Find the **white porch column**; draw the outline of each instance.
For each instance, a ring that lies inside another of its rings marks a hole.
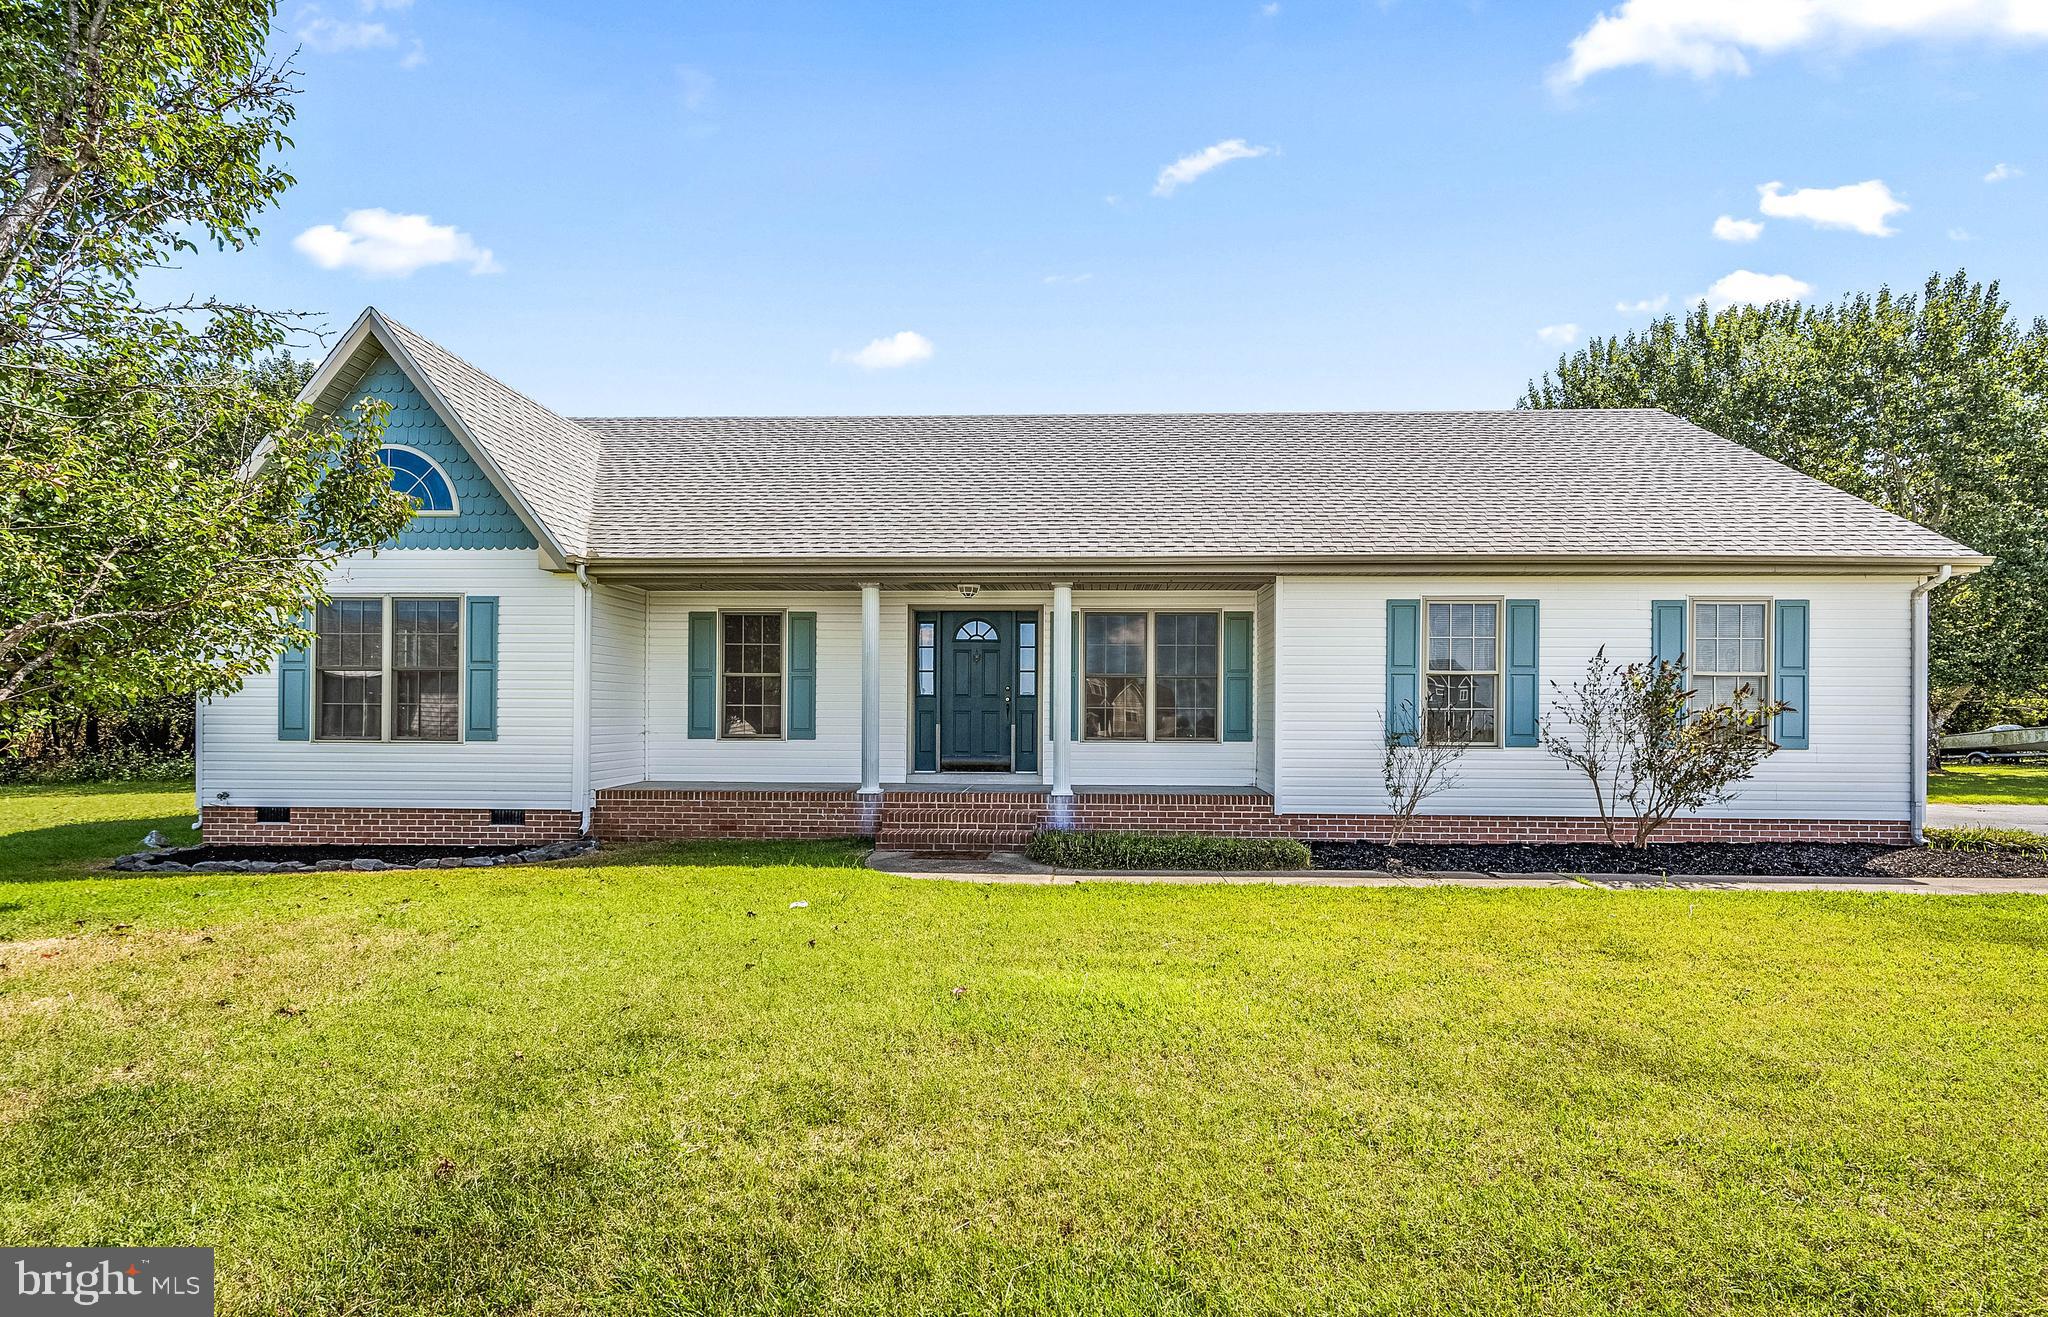
[[[1074,652],[1072,590],[1071,583],[1056,583],[1053,588],[1051,627],[1050,697],[1051,765],[1050,796],[1067,798],[1072,795],[1070,760],[1074,711],[1072,707],[1074,689],[1073,656]]]
[[[880,652],[881,612],[879,585],[875,583],[861,583],[861,793],[877,795],[881,793],[881,697]]]

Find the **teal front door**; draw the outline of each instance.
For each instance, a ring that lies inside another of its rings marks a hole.
[[[1007,612],[946,612],[941,615],[942,656],[941,669],[940,757],[942,770],[1007,771],[1012,767],[1011,711],[1013,638],[1009,633],[1015,615]]]

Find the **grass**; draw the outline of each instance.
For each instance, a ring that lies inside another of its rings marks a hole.
[[[1955,764],[1929,774],[1928,797],[1932,803],[1977,804],[2025,804],[2048,805],[2048,765],[1969,765]]]
[[[2048,1287],[2048,901],[2022,897],[1137,885],[993,886],[899,879],[858,869],[851,844],[621,850],[591,863],[457,872],[115,877],[87,869],[187,807],[180,793],[0,792],[0,1238],[14,1244],[197,1243],[218,1249],[222,1314],[1591,1312],[1746,1313],[2041,1312]]]

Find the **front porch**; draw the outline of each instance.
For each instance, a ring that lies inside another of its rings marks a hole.
[[[1045,786],[955,781],[931,783],[920,781],[886,784],[876,792],[863,792],[856,783],[643,782],[599,789],[592,817],[592,833],[608,843],[726,837],[786,840],[872,835],[881,848],[924,854],[978,855],[1021,848],[1035,831],[1048,828],[1202,832],[1223,835],[1260,835],[1278,830],[1270,795],[1255,788],[1078,786],[1062,798]]]
[[[1271,619],[1272,583],[1243,577],[1181,585],[1152,581],[1018,581],[950,586],[931,581],[852,582],[797,578],[758,582],[607,575],[593,578],[592,788],[605,792],[662,783],[671,811],[679,793],[869,794],[892,790],[1018,792],[1063,802],[1084,789],[1263,792],[1271,759],[1271,669],[1261,648]],[[830,814],[835,824],[862,818],[841,805]]]

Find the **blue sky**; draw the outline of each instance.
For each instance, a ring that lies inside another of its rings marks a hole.
[[[1430,3],[1425,0],[1025,4],[788,3],[562,4],[285,0],[279,41],[297,41],[305,89],[288,164],[299,179],[253,251],[193,260],[181,276],[203,290],[319,312],[337,329],[371,302],[568,414],[957,412],[1507,406],[1564,343],[1646,322],[1639,304],[1793,287],[1728,276],[1784,276],[1826,296],[1958,267],[2001,280],[2022,315],[2048,314],[2048,8],[2038,0],[1833,0]],[[1176,187],[1161,172],[1191,156]]]

